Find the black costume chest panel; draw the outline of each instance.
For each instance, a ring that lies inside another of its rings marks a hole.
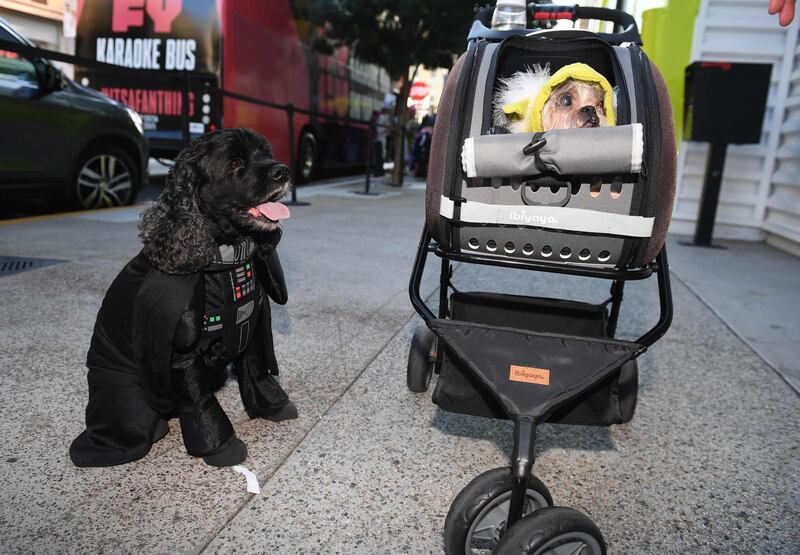
[[[256,269],[253,261],[254,247],[250,242],[234,246],[223,245],[212,263],[203,270],[205,285],[205,312],[202,329],[204,341],[213,341],[222,337],[226,352],[231,356],[236,356],[245,350],[253,335],[264,299],[264,292],[256,275]]]

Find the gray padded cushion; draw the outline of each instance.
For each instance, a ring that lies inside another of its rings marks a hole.
[[[439,214],[441,198],[445,180],[447,176],[446,159],[448,136],[450,130],[455,92],[466,56],[465,52],[455,63],[449,74],[444,87],[434,128],[432,139],[426,190],[426,219],[428,230],[436,242],[440,242],[441,218]],[[457,162],[460,166],[460,156]],[[456,171],[455,167],[450,171]]]
[[[540,175],[543,169],[561,175],[602,174],[627,174],[640,172],[642,151],[642,125],[638,123],[631,125],[582,129],[556,129],[542,133],[541,140],[547,141],[538,151],[538,167],[536,156],[524,154],[524,149],[532,140],[532,133],[515,133],[480,136],[466,139],[462,154],[462,161],[465,165],[467,177],[522,177]]]
[[[677,165],[677,150],[673,114],[668,91],[664,78],[656,66],[650,61],[651,69],[660,107],[662,144],[661,155],[656,163],[661,163],[660,182],[650,185],[658,188],[654,217],[655,217],[653,232],[643,255],[640,260],[641,264],[649,263],[657,256],[665,241],[670,223],[675,196]]]

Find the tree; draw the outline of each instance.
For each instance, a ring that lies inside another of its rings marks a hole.
[[[384,68],[392,79],[401,81],[396,114],[404,127],[407,116],[407,101],[416,66],[437,67],[451,67],[455,57],[466,49],[466,37],[473,15],[471,4],[462,0],[307,0],[306,8],[309,19],[324,29],[324,35],[317,40],[316,47],[322,51],[345,45],[349,46],[353,55],[364,62],[373,63]],[[403,173],[403,141],[395,141],[393,185],[401,185]]]

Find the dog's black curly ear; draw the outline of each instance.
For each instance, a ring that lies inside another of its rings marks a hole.
[[[164,189],[156,202],[143,211],[140,227],[140,236],[144,245],[144,254],[157,269],[167,273],[187,274],[195,272],[209,263],[215,251],[216,246],[208,220],[199,209],[199,189],[206,182],[207,178],[199,162],[208,150],[208,136],[203,136],[194,141],[179,154],[167,177]]]

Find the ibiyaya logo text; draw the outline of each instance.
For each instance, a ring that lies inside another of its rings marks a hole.
[[[550,385],[550,370],[540,368],[511,365],[509,378],[511,381],[515,381],[543,385]]]
[[[511,210],[509,214],[510,221],[518,221],[530,224],[541,225],[552,224],[554,225],[559,223],[558,217],[550,216],[545,216],[537,214],[530,214],[523,211]]]

